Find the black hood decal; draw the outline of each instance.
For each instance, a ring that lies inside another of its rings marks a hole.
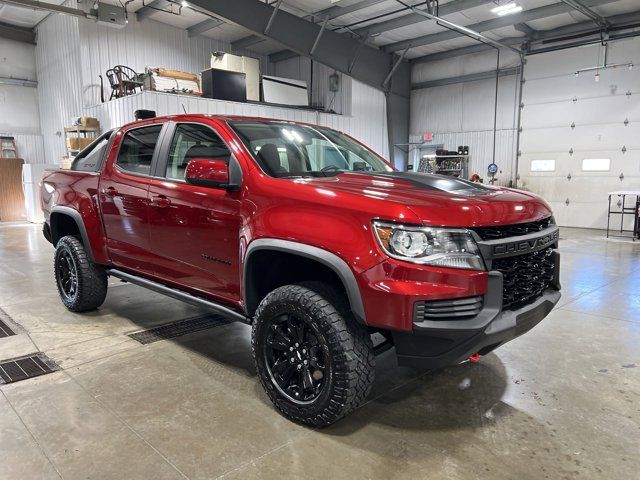
[[[393,172],[352,172],[360,174],[365,173],[370,176],[384,179],[405,181],[417,187],[438,190],[454,194],[465,195],[486,195],[495,191],[480,184],[471,182],[467,180],[449,176],[417,173],[405,172]],[[351,172],[343,172],[344,175],[349,175]]]

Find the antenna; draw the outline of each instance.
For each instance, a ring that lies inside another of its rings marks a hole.
[[[183,110],[186,115],[187,113],[186,108],[185,108],[184,104],[181,104]]]

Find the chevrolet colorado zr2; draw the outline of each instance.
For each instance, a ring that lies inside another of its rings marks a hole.
[[[366,399],[374,380],[375,353],[392,345],[400,365],[432,369],[478,358],[531,329],[550,312],[560,298],[558,232],[549,205],[534,194],[511,189],[490,187],[451,177],[399,172],[377,154],[350,137],[329,128],[293,122],[231,116],[183,115],[145,119],[105,133],[77,156],[71,169],[46,172],[40,196],[45,217],[44,235],[55,247],[55,276],[61,301],[74,313],[98,308],[105,300],[109,275],[217,312],[252,326],[251,341],[257,375],[276,409],[291,420],[314,426],[327,426],[354,410]],[[385,339],[375,348],[371,339]]]

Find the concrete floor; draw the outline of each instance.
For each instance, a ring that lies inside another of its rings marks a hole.
[[[489,355],[478,364],[465,364],[431,373],[396,367],[392,350],[378,357],[377,381],[368,404],[327,430],[317,431],[295,425],[277,414],[262,391],[251,363],[248,326],[232,324],[143,347],[125,334],[203,312],[135,286],[113,283],[105,303],[97,312],[79,315],[68,312],[57,298],[52,271],[53,248],[42,238],[39,226],[0,224],[0,307],[22,328],[17,336],[0,339],[0,360],[42,350],[63,368],[52,374],[0,387],[0,479],[142,479],[365,478],[528,479],[586,478],[637,479],[640,468],[640,243],[605,240],[601,232],[570,229],[561,230],[563,300],[550,316],[532,331]]]

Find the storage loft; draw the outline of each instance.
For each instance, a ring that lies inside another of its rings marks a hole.
[[[118,127],[127,123],[134,121],[134,112],[141,109],[154,110],[158,116],[189,113],[198,114],[254,116],[319,124],[343,131],[351,131],[355,121],[352,116],[321,112],[310,108],[282,106],[262,103],[240,102],[204,98],[191,95],[158,92],[145,90],[122,98],[113,99],[91,107],[84,108],[83,115],[98,118],[103,131]]]

